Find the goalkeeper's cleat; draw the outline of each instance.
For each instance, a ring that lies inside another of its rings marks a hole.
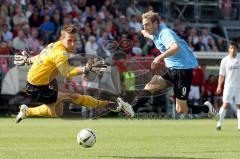
[[[208,106],[209,110],[208,112],[208,116],[211,118],[214,118],[218,121],[220,117],[220,115],[217,111],[209,101],[207,101],[202,105],[204,105]]]
[[[125,113],[129,116],[132,117],[134,117],[134,113],[135,114],[132,107],[129,103],[123,101],[122,98],[118,97],[117,99],[117,103],[121,106],[122,106],[122,109],[124,112]]]
[[[18,123],[25,118],[26,118],[26,111],[29,109],[27,105],[23,104],[20,106],[20,110],[16,118],[16,123]]]
[[[112,103],[109,103],[108,105],[108,109],[114,112],[120,112],[122,109],[122,105],[116,102]]]

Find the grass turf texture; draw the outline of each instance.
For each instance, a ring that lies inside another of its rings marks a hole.
[[[130,158],[135,159],[189,159],[193,158],[198,159],[204,158],[229,159],[239,158],[240,154],[240,133],[236,128],[237,120],[225,120],[224,126],[221,132],[216,132],[215,127],[216,122],[213,120],[142,120],[108,119],[86,120],[69,119],[69,120],[60,119],[34,118],[24,120],[19,124],[15,124],[13,118],[0,118],[0,159],[38,159],[42,158],[59,159],[64,158],[68,159],[72,158],[89,159],[93,158],[98,159],[126,159]],[[76,136],[78,131],[86,127],[91,128],[96,132],[97,138],[96,144],[91,148],[84,148],[78,145],[76,141]]]

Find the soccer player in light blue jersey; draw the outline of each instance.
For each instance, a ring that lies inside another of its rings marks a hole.
[[[155,69],[163,59],[167,68],[162,76],[158,75],[154,75],[149,83],[147,83],[143,91],[134,99],[133,106],[136,109],[143,105],[147,102],[149,96],[156,92],[164,89],[170,86],[173,86],[174,93],[176,97],[176,111],[179,113],[186,114],[191,112],[192,114],[207,113],[211,116],[218,118],[219,115],[210,102],[206,101],[203,105],[199,106],[188,106],[192,109],[188,111],[187,100],[192,80],[192,69],[198,66],[197,60],[194,56],[192,51],[188,44],[182,39],[176,35],[176,33],[165,25],[166,24],[161,23],[158,14],[152,11],[148,11],[142,15],[142,21],[143,29],[141,32],[143,36],[147,38],[152,40],[157,48],[161,51],[161,54],[154,59],[151,65],[151,69]]]

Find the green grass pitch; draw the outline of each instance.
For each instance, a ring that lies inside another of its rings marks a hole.
[[[24,120],[19,124],[15,124],[13,118],[0,118],[0,158],[3,159],[76,159],[163,159],[208,159],[212,158],[219,159],[240,159],[240,132],[236,130],[237,120],[225,120],[223,129],[220,133],[215,130],[216,121],[210,119],[206,120],[146,120],[106,119],[102,118],[95,120],[89,120],[71,119],[67,120],[61,119],[37,118],[32,118]],[[97,138],[96,144],[91,148],[84,148],[78,145],[76,139],[77,132],[81,129],[86,127],[91,128],[96,132]]]

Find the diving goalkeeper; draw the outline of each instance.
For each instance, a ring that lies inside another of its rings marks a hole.
[[[88,107],[98,107],[96,108],[105,107],[109,109],[109,110],[117,112],[123,110],[128,116],[132,117],[134,116],[134,112],[131,105],[125,102],[119,97],[117,98],[116,102],[101,100],[96,99],[90,96],[66,92],[63,92],[53,89],[51,82],[54,81],[56,76],[58,72],[65,77],[71,77],[84,74],[91,72],[97,73],[105,70],[107,66],[105,65],[104,61],[100,58],[95,59],[93,63],[87,63],[86,66],[73,67],[69,65],[68,58],[69,60],[69,55],[73,52],[76,46],[77,33],[77,29],[73,24],[63,26],[61,31],[61,35],[59,41],[51,43],[42,50],[39,55],[30,58],[24,50],[21,55],[15,55],[14,61],[15,65],[20,66],[27,64],[32,65],[28,73],[27,78],[26,91],[28,95],[34,103],[42,103],[42,105],[35,107],[31,107],[31,108],[24,104],[20,106],[20,110],[16,118],[16,123],[18,123],[23,119],[30,116],[38,116],[59,117],[63,115],[63,101],[70,101],[77,105],[82,105]]]

